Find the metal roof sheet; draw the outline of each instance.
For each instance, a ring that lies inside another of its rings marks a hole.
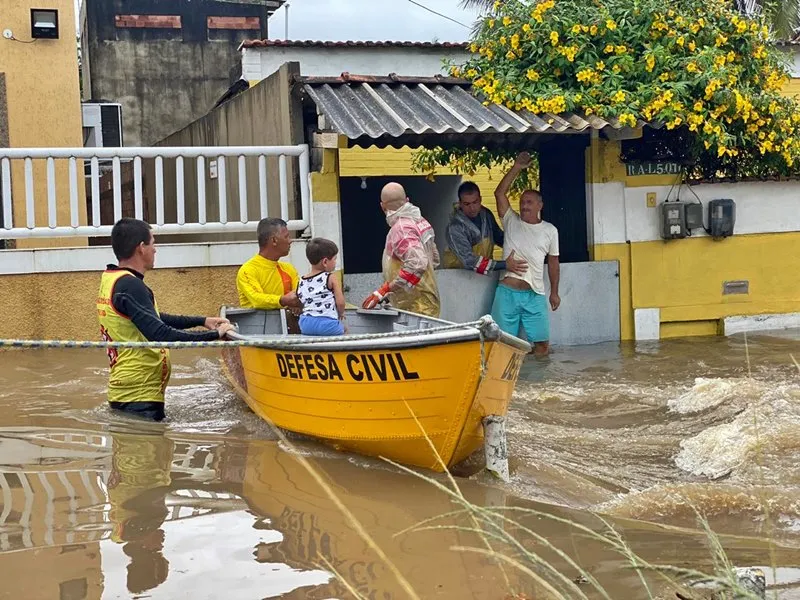
[[[361,145],[397,145],[396,140],[401,137],[411,146],[428,145],[423,138],[431,136],[457,136],[462,143],[466,134],[487,139],[491,136],[517,137],[528,134],[548,135],[585,133],[593,129],[624,129],[617,119],[608,119],[571,113],[536,115],[528,111],[514,111],[497,104],[486,104],[472,92],[470,83],[464,80],[441,76],[433,77],[402,77],[394,75],[383,77],[351,75],[346,73],[337,78],[323,77],[301,78],[304,91],[314,103],[320,116],[320,128],[326,131],[334,131]]]

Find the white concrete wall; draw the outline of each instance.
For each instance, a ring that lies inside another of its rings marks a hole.
[[[660,206],[669,196],[670,200],[679,199],[686,202],[696,202],[698,196],[703,204],[704,223],[708,226],[708,201],[713,199],[730,198],[736,202],[736,219],[733,235],[800,231],[800,181],[783,182],[760,182],[705,184],[689,187],[673,186],[627,187],[621,182],[593,184],[592,194],[593,216],[590,228],[594,233],[594,244],[601,244],[652,241],[662,239],[660,235]],[[656,208],[647,207],[647,193],[656,192]],[[692,236],[706,236],[705,232],[699,229],[692,231]]]
[[[796,45],[792,45],[788,46],[783,46],[779,48],[786,54],[787,64],[792,77],[796,78],[800,77],[800,46]]]
[[[27,250],[8,250],[0,251],[0,275],[43,273],[102,271],[107,264],[113,264],[117,262],[110,246],[94,247],[62,248]],[[257,242],[216,242],[212,243],[158,245],[156,268],[181,268],[227,266],[241,265],[258,252]],[[309,271],[309,265],[305,255],[306,239],[298,239],[292,243],[289,256],[283,259],[293,264],[301,274]]]
[[[436,245],[441,255],[447,247],[446,230],[454,211],[454,207],[457,201],[457,191],[462,179],[460,176],[438,176],[433,183],[422,177],[407,177],[397,178],[403,185],[409,198],[419,207],[423,215],[430,223],[434,229]]]
[[[443,60],[449,59],[457,63],[464,63],[470,54],[465,50],[442,48],[431,49],[408,47],[384,48],[376,47],[329,48],[321,47],[268,47],[264,48],[242,48],[242,62],[243,78],[249,81],[258,81],[277,71],[282,64],[289,62],[299,62],[302,76],[325,76],[338,77],[344,72],[363,75],[386,75],[393,73],[410,76],[431,76],[444,73]]]

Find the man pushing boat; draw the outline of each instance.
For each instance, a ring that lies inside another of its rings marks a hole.
[[[102,275],[96,305],[103,341],[129,342],[210,341],[222,338],[233,328],[227,319],[212,317],[179,316],[160,313],[152,291],[143,281],[145,272],[154,268],[156,249],[150,226],[145,221],[124,217],[113,226],[111,234],[111,244],[119,265],[110,264]],[[150,420],[161,421],[165,416],[164,404],[165,390],[171,374],[170,352],[165,348],[109,348],[110,373],[107,399],[111,408],[124,411]],[[204,327],[211,331],[201,332],[183,331],[195,327]]]
[[[410,202],[403,187],[397,183],[387,183],[381,191],[380,205],[385,214],[390,230],[387,236],[382,260],[384,283],[364,300],[362,307],[366,309],[374,308],[385,299],[395,308],[433,317],[439,317],[440,305],[438,287],[433,270],[439,265],[439,255],[434,238],[434,230],[428,221],[422,217],[420,209]]]

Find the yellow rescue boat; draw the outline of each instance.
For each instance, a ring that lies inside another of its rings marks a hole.
[[[484,420],[503,422],[524,357],[531,350],[528,343],[501,331],[489,316],[469,324],[456,324],[403,311],[386,309],[347,311],[348,335],[321,339],[289,334],[284,311],[261,311],[237,308],[223,308],[222,314],[238,326],[238,337],[255,344],[223,351],[223,370],[237,393],[256,414],[281,429],[316,438],[334,446],[368,456],[383,457],[399,463],[441,471],[443,462],[449,469],[484,446]],[[504,454],[504,437],[499,452]]]

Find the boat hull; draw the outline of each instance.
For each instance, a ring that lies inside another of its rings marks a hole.
[[[488,415],[505,415],[525,352],[499,341],[485,342],[474,340],[406,348],[321,352],[252,347],[226,349],[223,354],[224,369],[231,384],[254,412],[277,427],[319,439],[338,448],[369,456],[382,457],[399,463],[440,471],[461,461],[483,446],[482,418]]]

